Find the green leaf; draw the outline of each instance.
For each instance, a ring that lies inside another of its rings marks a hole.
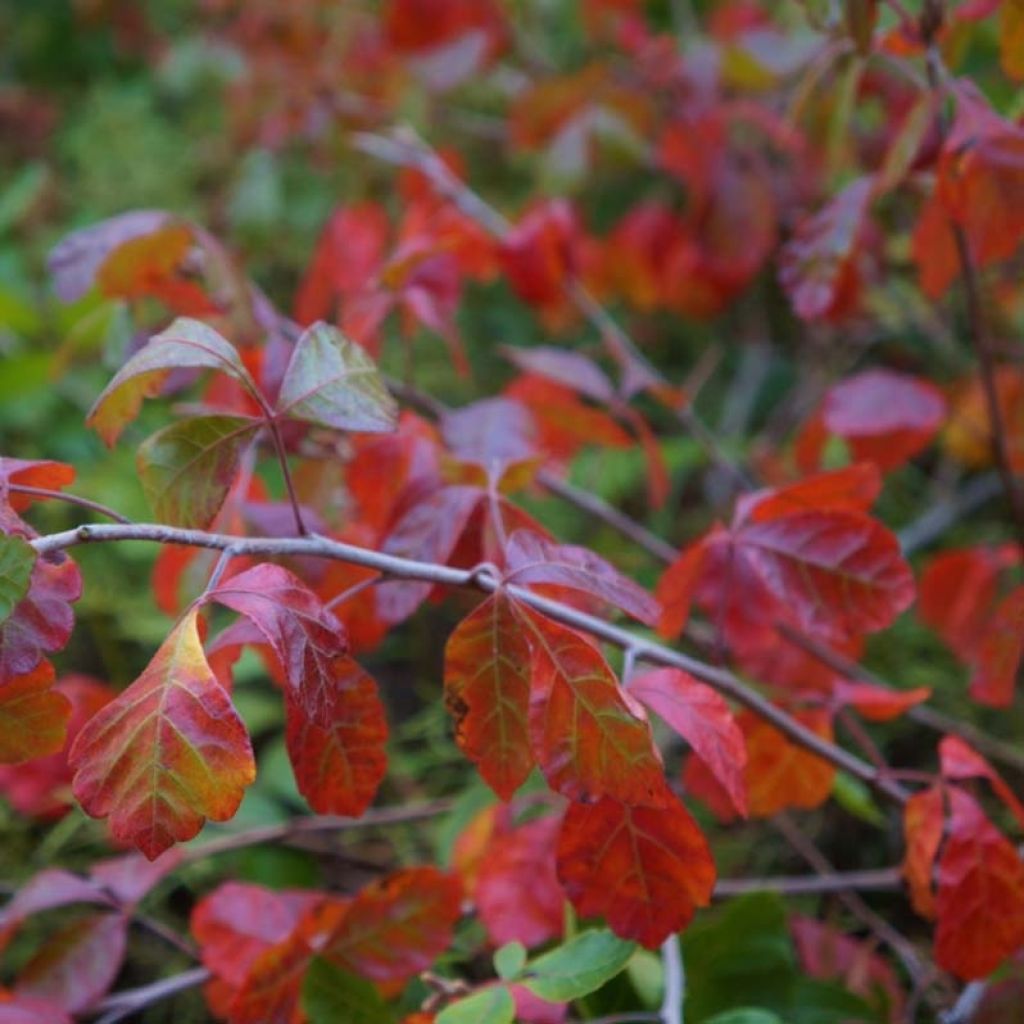
[[[257,390],[236,349],[215,330],[196,320],[182,317],[177,319],[166,330],[155,336],[122,367],[97,399],[87,417],[86,423],[95,429],[107,445],[113,445],[125,425],[137,416],[144,398],[157,396],[171,370],[185,368],[218,370],[234,378],[253,394]]]
[[[6,620],[28,591],[33,568],[36,560],[36,553],[29,543],[21,537],[12,535],[0,535],[0,623]]]
[[[321,322],[310,326],[297,342],[281,385],[277,406],[278,414],[334,429],[370,432],[386,432],[395,428],[397,407],[372,359],[366,352],[335,328]]]
[[[516,978],[522,970],[526,962],[527,952],[522,943],[514,941],[506,944],[497,950],[494,954],[493,960],[496,972],[501,979],[507,981]]]
[[[751,1008],[739,1008],[716,1016],[704,1022],[704,1024],[783,1024],[783,1020],[775,1014],[761,1009]]]
[[[436,1017],[436,1024],[515,1024],[515,1005],[513,997],[505,986],[492,986],[478,991],[467,997],[449,1005]]]
[[[241,455],[261,426],[261,421],[246,417],[226,416],[201,416],[180,421],[153,434],[140,447],[137,454],[137,464],[145,494],[159,520],[170,525],[202,529],[208,527],[219,511],[237,475]]]
[[[310,1024],[336,1024],[343,1021],[347,1024],[383,1024],[394,1019],[391,1011],[371,982],[336,966],[321,958],[315,958],[307,971],[302,990],[302,1005],[308,1015]]]
[[[586,931],[563,945],[546,953],[528,965],[526,985],[535,995],[552,1002],[565,1002],[582,997],[596,990],[622,970],[637,948],[635,943],[620,939],[607,929]]]

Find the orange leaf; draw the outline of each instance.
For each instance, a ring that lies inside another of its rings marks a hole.
[[[126,691],[100,711],[78,735],[68,759],[76,772],[72,789],[86,812],[95,817],[108,817],[115,838],[133,843],[151,860],[173,844],[196,836],[206,818],[224,822],[234,815],[246,787],[255,779],[255,764],[249,737],[229,698],[208,667],[199,638],[196,610],[189,612],[174,629],[140,677]]]
[[[1003,0],[1000,15],[1000,49],[1002,65],[1007,75],[1019,81],[1024,80],[1024,0]]]
[[[604,795],[643,806],[658,806],[665,796],[661,760],[641,708],[623,691],[598,648],[580,634],[527,609],[520,610],[530,630],[532,688],[529,715],[529,727],[535,756],[551,788],[572,799],[596,799]]]
[[[750,712],[745,712],[737,719],[746,740],[748,758],[745,772],[748,791],[750,816],[755,817],[769,817],[787,808],[813,809],[827,800],[831,792],[836,770],[832,764],[792,742],[767,722]],[[831,720],[823,711],[807,710],[794,713],[797,720],[828,742],[833,738]]]
[[[523,623],[515,614],[513,602],[502,589],[486,600],[456,627],[445,648],[445,704],[455,720],[455,739],[460,748],[478,767],[482,776],[502,800],[508,800],[525,780],[534,764],[528,729],[530,687],[529,664],[530,651]]]
[[[669,935],[684,928],[698,906],[708,905],[717,875],[707,841],[681,802],[666,790],[663,807],[633,807],[607,797],[594,804],[572,803],[565,815],[558,851],[558,875],[569,898],[581,916],[602,915],[616,934],[654,949]]]
[[[909,886],[912,904],[917,913],[931,920],[935,915],[935,902],[933,886],[933,872],[935,860],[942,839],[944,811],[943,792],[937,785],[910,796],[904,808],[904,830],[906,849],[903,865],[903,874]]]
[[[29,673],[8,678],[0,683],[0,764],[14,764],[34,758],[59,752],[65,743],[67,725],[71,714],[71,705],[67,697],[53,688],[54,670],[49,661],[42,661]]]

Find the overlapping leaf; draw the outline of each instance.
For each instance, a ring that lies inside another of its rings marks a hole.
[[[85,810],[94,817],[109,817],[111,830],[117,839],[133,843],[152,860],[175,842],[193,838],[207,817],[222,822],[235,814],[245,788],[256,776],[250,739],[228,696],[212,674],[203,653],[197,627],[197,612],[193,609],[176,626],[141,676],[118,698],[100,711],[79,734],[68,758],[75,771],[73,791]]]
[[[682,804],[668,793],[661,808],[635,807],[607,797],[591,804],[571,803],[564,820],[558,853],[558,875],[570,900],[582,916],[602,915],[617,935],[655,949],[667,936],[684,928],[697,907],[708,904],[717,875],[707,841]]]
[[[54,671],[49,662],[42,661],[26,674],[7,676],[0,684],[0,765],[15,764],[60,751],[65,741],[67,725],[71,712],[71,705],[67,698],[53,687]]]
[[[529,610],[522,610],[523,620],[529,623],[532,687],[529,715],[529,727],[534,754],[550,786],[571,799],[596,799],[607,796],[641,806],[658,806],[665,796],[662,765],[643,711],[621,688],[599,649],[583,635]]]
[[[276,408],[278,415],[305,421],[333,429],[372,432],[393,430],[397,419],[397,408],[386,388],[374,362],[362,348],[347,339],[340,331],[323,323],[315,323],[304,332],[296,344],[282,382]]]
[[[525,780],[534,764],[528,725],[530,689],[529,645],[521,622],[514,612],[512,599],[500,589],[485,601],[459,624],[446,644],[444,676],[446,705],[455,720],[455,738],[460,748],[478,767],[482,776],[502,800],[508,800]]]
[[[182,420],[152,434],[137,450],[137,464],[143,488],[158,520],[180,527],[204,529],[215,519],[235,481],[242,455],[262,425],[261,420],[232,416],[200,416]]]
[[[247,390],[254,393],[257,388],[236,349],[215,330],[196,320],[180,317],[164,331],[156,335],[122,367],[97,399],[89,413],[86,422],[95,429],[107,445],[113,445],[125,425],[137,416],[143,400],[158,395],[172,370],[187,368],[217,370],[236,380]]]
[[[685,740],[702,760],[725,790],[736,811],[742,815],[746,815],[747,797],[744,776],[747,754],[743,736],[728,705],[723,698],[708,686],[677,669],[661,668],[638,674],[629,681],[629,693],[655,712]]]
[[[32,546],[22,537],[11,534],[0,534],[0,625],[5,621],[28,591],[36,556]]]

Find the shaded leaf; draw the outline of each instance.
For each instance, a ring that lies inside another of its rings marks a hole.
[[[650,727],[641,710],[623,691],[600,651],[589,639],[526,608],[522,618],[529,623],[532,687],[529,715],[529,727],[534,754],[551,788],[571,799],[597,799],[604,795],[646,806],[659,806],[665,795],[661,761],[652,739]]]
[[[1024,587],[1017,587],[1004,597],[997,605],[974,639],[974,648],[971,658],[974,668],[970,684],[970,694],[975,700],[993,707],[1009,707],[1013,702],[1018,671],[1024,651]]]
[[[936,785],[911,795],[904,808],[903,828],[906,847],[903,864],[903,873],[909,887],[912,905],[918,914],[931,920],[935,915],[935,903],[932,878],[935,859],[942,839],[944,815],[944,804],[942,790]]]
[[[938,965],[966,980],[985,977],[998,967],[1003,960],[1024,945],[1024,865],[1012,844],[991,824],[975,801],[958,788],[949,790],[950,810],[947,831],[937,870],[938,892],[935,903],[938,920],[935,942],[935,955]]]
[[[528,963],[525,985],[531,992],[551,1002],[566,1002],[583,997],[595,991],[621,971],[637,949],[634,943],[618,937],[607,929],[590,929]]]
[[[71,713],[71,705],[68,699],[53,687],[54,673],[50,662],[41,662],[27,674],[8,677],[0,683],[0,764],[15,764],[60,751],[65,742],[67,726]]]
[[[336,1024],[343,1021],[347,1024],[384,1024],[393,1019],[391,1012],[373,984],[320,958],[313,958],[306,973],[302,987],[301,1002],[311,1024]]]
[[[465,755],[477,765],[481,775],[502,800],[509,800],[530,773],[534,763],[528,728],[530,689],[529,659],[530,650],[523,624],[514,612],[513,601],[504,590],[497,590],[459,624],[446,643],[444,672],[445,704],[454,719],[456,742]]]
[[[792,742],[770,724],[750,712],[745,712],[737,718],[745,738],[748,754],[745,771],[750,813],[753,817],[769,817],[789,807],[812,809],[823,803],[830,795],[836,771],[835,766]],[[826,713],[814,710],[795,712],[794,717],[827,741],[832,741],[832,722]]]
[[[0,534],[0,623],[7,619],[28,591],[36,556],[34,549],[24,538],[11,534]]]
[[[461,887],[457,879],[432,867],[406,869],[369,884],[351,901],[321,954],[333,964],[379,983],[404,982],[432,964],[451,944],[454,926],[460,915]]]
[[[987,760],[958,736],[946,735],[941,741],[939,747],[942,776],[946,779],[956,781],[977,778],[984,778],[990,783],[994,791],[1014,816],[1020,829],[1024,829],[1024,807],[1010,788]]]
[[[276,409],[278,414],[334,429],[369,432],[391,431],[397,422],[397,407],[386,387],[374,362],[364,350],[349,340],[337,329],[319,321],[307,329],[297,342],[280,388]]]
[[[250,739],[226,692],[214,678],[203,653],[197,627],[197,610],[193,610],[180,621],[142,674],[121,696],[102,709],[78,735],[68,758],[76,772],[72,788],[86,812],[95,817],[109,817],[112,834],[120,840],[133,843],[152,860],[175,842],[196,836],[206,818],[224,822],[235,814],[245,788],[256,776]]]
[[[607,797],[593,804],[572,803],[566,813],[558,850],[558,874],[567,895],[581,916],[603,916],[617,936],[635,940],[648,948],[656,948],[671,934],[685,928],[697,907],[709,904],[717,873],[707,841],[681,802],[666,788],[663,807],[633,807]]]
[[[261,421],[235,416],[201,416],[179,421],[150,436],[138,449],[137,465],[144,492],[158,520],[179,527],[204,529],[210,526],[220,510],[236,478],[242,454],[262,425]]]
[[[97,399],[86,418],[87,425],[93,427],[108,446],[113,445],[125,425],[136,417],[144,398],[158,396],[171,370],[187,368],[213,369],[225,373],[239,382],[247,390],[255,394],[256,386],[245,367],[236,349],[216,331],[199,321],[182,317],[154,337],[122,367]]]
[[[1000,52],[1002,65],[1007,75],[1019,81],[1024,80],[1024,0],[1003,0],[1000,11]]]
[[[629,692],[658,715],[690,745],[723,787],[737,812],[745,816],[747,812],[747,796],[744,777],[747,754],[743,736],[726,701],[708,686],[677,669],[664,668],[644,672],[633,677],[629,683]]]
[[[550,585],[577,590],[616,606],[647,625],[656,625],[661,611],[657,602],[644,589],[622,574],[606,561],[586,548],[573,545],[557,544],[527,530],[517,530],[509,537],[506,552],[506,581],[529,585]]]
[[[121,968],[126,948],[128,921],[123,915],[116,913],[96,913],[75,921],[49,936],[42,948],[31,958],[18,974],[16,989],[19,993],[50,1001],[70,1013],[80,1013],[92,1006],[109,991]]]

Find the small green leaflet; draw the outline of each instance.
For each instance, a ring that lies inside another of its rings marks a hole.
[[[731,1010],[707,1020],[704,1024],[785,1024],[776,1014],[761,1009],[749,1008],[741,1008],[735,1010]]]
[[[311,1024],[387,1024],[395,1018],[372,983],[365,979],[335,966],[321,958],[314,958],[306,974],[302,991],[302,1004]]]
[[[27,541],[17,535],[0,535],[0,624],[8,618],[28,591],[36,555],[35,551]]]
[[[494,952],[493,960],[496,972],[501,979],[507,981],[515,979],[521,972],[526,963],[527,953],[526,949],[522,943],[513,941],[506,944]]]
[[[637,948],[634,942],[622,940],[606,929],[586,931],[563,945],[544,954],[527,966],[525,984],[535,995],[552,1002],[568,1002],[593,992],[622,970]]]
[[[484,988],[446,1007],[436,1018],[436,1024],[515,1024],[515,1002],[510,992],[503,986]]]

